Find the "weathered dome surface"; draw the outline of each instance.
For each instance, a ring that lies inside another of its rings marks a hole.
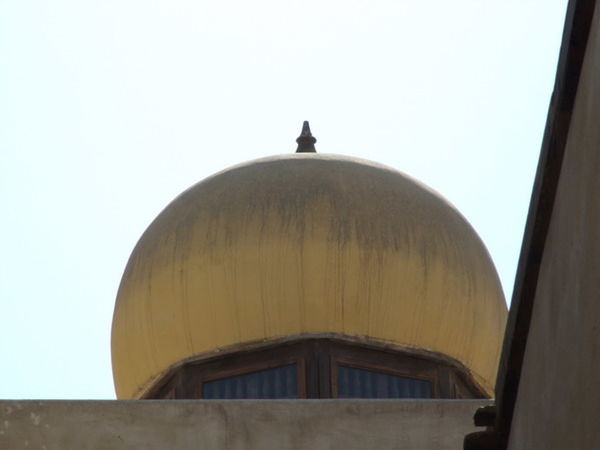
[[[395,170],[366,161],[331,155],[301,153],[257,160],[225,170],[191,187],[169,204],[144,233],[131,255],[120,285],[113,319],[112,340],[113,373],[118,398],[140,398],[160,376],[182,360],[242,344],[311,333],[331,333],[442,353],[462,363],[482,387],[492,393],[506,317],[506,307],[496,270],[483,244],[467,221],[438,194]]]

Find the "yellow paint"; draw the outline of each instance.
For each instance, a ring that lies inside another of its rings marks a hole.
[[[437,351],[462,362],[490,394],[493,388],[506,317],[506,306],[495,268],[482,242],[466,220],[436,193],[399,172],[373,163],[339,156],[316,154],[296,154],[253,161],[227,170],[198,183],[175,199],[148,228],[133,251],[122,280],[115,308],[112,333],[113,371],[118,398],[139,398],[159,376],[181,360],[237,344],[306,333],[335,333]]]

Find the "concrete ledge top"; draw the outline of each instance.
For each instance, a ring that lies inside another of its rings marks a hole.
[[[223,401],[173,400],[0,400],[0,448],[15,449],[156,449],[363,449],[367,448],[390,449],[461,449],[464,435],[476,430],[473,424],[473,414],[478,407],[493,403],[489,400],[227,400]]]

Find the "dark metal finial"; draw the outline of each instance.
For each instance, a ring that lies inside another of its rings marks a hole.
[[[302,129],[300,136],[295,140],[299,144],[295,153],[301,153],[308,152],[317,153],[314,145],[317,141],[315,137],[312,136],[310,128],[308,121],[304,121]]]

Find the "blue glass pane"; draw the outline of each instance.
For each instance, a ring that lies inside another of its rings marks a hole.
[[[393,375],[372,371],[342,366],[338,366],[338,398],[432,398],[431,382]]]
[[[208,399],[267,399],[298,398],[297,367],[293,364],[265,370],[203,383],[203,398]]]

